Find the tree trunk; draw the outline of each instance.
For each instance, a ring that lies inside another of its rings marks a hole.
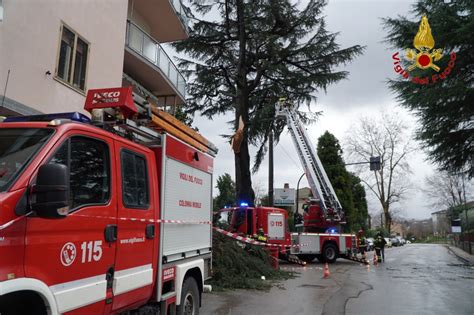
[[[254,205],[254,201],[255,197],[252,187],[250,168],[250,158],[248,145],[248,141],[246,135],[244,135],[239,154],[235,154],[236,190],[237,199],[238,203],[244,202],[252,206]]]
[[[389,211],[389,207],[385,207],[384,205],[383,212],[384,210],[385,223],[385,227],[387,230],[390,235],[391,233],[391,226],[392,220],[391,215]]]
[[[244,0],[237,0],[237,16],[239,43],[239,54],[237,80],[236,111],[235,109],[236,117],[236,126],[238,125],[239,117],[241,116],[245,126],[243,137],[239,153],[235,153],[236,192],[238,204],[244,202],[249,204],[249,206],[253,206],[254,204],[255,195],[252,188],[250,168],[250,159],[248,143],[248,126],[249,120],[248,91],[246,55],[246,38],[244,12]]]

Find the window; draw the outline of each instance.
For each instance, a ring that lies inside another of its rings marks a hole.
[[[87,63],[89,44],[76,33],[64,25],[61,25],[61,38],[59,52],[59,56],[56,74],[56,76],[66,83],[74,87],[83,91],[85,90],[85,83]]]
[[[110,177],[109,154],[108,146],[103,142],[89,138],[79,137],[73,137],[64,143],[51,159],[49,163],[58,163],[63,164],[69,167],[71,188],[70,191],[70,209],[75,209],[82,206],[92,204],[107,204],[110,194]]]
[[[53,132],[53,129],[20,128],[2,128],[0,131],[0,192],[6,191],[19,176],[22,171],[28,164],[47,141]]]
[[[122,178],[122,196],[124,205],[131,208],[136,208],[147,209],[149,205],[149,199],[148,182],[146,161],[143,156],[124,150],[121,154]]]

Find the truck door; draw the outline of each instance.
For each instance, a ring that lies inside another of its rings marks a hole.
[[[113,171],[115,164],[113,157],[113,143],[111,139],[86,132],[74,133],[72,131],[64,135],[43,162],[48,163],[59,163],[68,166],[70,175],[70,209],[67,217],[60,219],[46,219],[29,215],[27,221],[25,259],[25,277],[37,279],[45,283],[53,293],[60,313],[101,314],[104,310],[106,303],[107,280],[113,271],[116,244],[113,238],[117,212]],[[31,181],[33,185],[35,178],[34,174]]]
[[[268,224],[267,228],[268,234],[268,239],[271,240],[284,240],[285,238],[286,225],[285,222],[286,221],[284,215],[280,213],[269,213],[268,216]]]
[[[127,144],[116,142],[115,151],[118,161],[117,167],[118,207],[118,234],[116,264],[113,288],[113,310],[116,311],[134,303],[147,301],[152,296],[154,271],[153,266],[156,266],[157,252],[155,245],[158,235],[156,228],[155,215],[158,203],[155,192],[158,192],[156,171],[152,153]]]

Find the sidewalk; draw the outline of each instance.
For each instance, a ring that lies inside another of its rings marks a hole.
[[[466,252],[461,249],[451,245],[446,245],[446,246],[450,252],[451,252],[456,256],[470,265],[474,265],[474,255],[472,255]]]

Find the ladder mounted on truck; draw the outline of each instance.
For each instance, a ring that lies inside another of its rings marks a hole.
[[[320,205],[326,220],[342,223],[344,216],[343,210],[332,185],[328,178],[324,168],[307,134],[304,126],[300,120],[296,110],[291,102],[287,102],[284,98],[280,100],[276,107],[276,116],[286,118],[287,124],[299,157],[305,171],[313,196],[320,200]]]
[[[159,109],[153,104],[146,99],[133,92],[132,87],[120,87],[113,88],[89,90],[87,95],[84,109],[91,113],[91,119],[93,124],[114,133],[116,133],[128,139],[148,146],[159,145],[161,140],[160,133],[165,132],[211,156],[215,156],[218,150],[214,145],[194,130],[166,112]]]

